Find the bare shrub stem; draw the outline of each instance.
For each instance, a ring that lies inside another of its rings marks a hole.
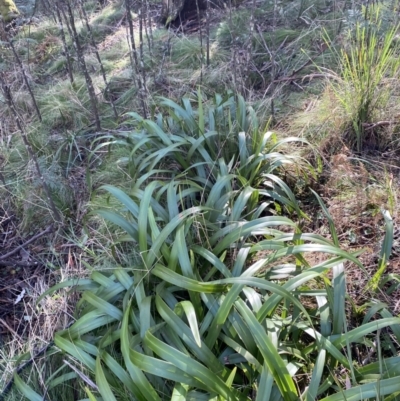
[[[137,84],[139,92],[139,97],[142,108],[144,118],[147,118],[148,112],[147,114],[147,109],[145,101],[145,92],[143,84],[141,78],[138,58],[136,46],[134,37],[134,33],[132,17],[131,12],[132,7],[131,6],[131,0],[125,0],[126,13],[129,30],[129,38],[128,43],[130,47],[131,51],[130,56],[132,67],[134,74],[135,80]]]
[[[26,75],[24,67],[21,60],[18,55],[13,43],[8,34],[7,35],[7,42],[10,47],[11,48],[14,55],[16,61],[22,74],[23,78],[24,81],[28,91],[31,98],[37,115],[40,122],[42,121],[42,117],[35,97],[32,90]]]
[[[78,0],[80,7],[81,12],[90,36],[91,43],[94,49],[95,54],[99,64],[100,69],[103,79],[105,86],[105,93],[109,95],[109,84],[107,79],[105,70],[101,59],[99,53],[97,45],[94,39],[94,36],[92,30],[90,26],[88,17],[82,2],[82,0]],[[111,96],[108,96],[109,99],[112,107],[115,119],[118,119],[118,114],[114,101],[113,101]]]
[[[72,66],[70,53],[67,45],[63,22],[58,3],[55,3],[55,9],[58,22],[59,26],[59,30],[63,45],[65,56],[66,58],[68,75],[71,83],[71,85],[74,81]]]
[[[14,116],[17,126],[21,133],[22,137],[24,143],[28,153],[34,163],[38,176],[42,184],[42,186],[46,194],[47,199],[54,218],[57,223],[62,223],[62,217],[54,202],[52,198],[51,192],[42,173],[36,156],[30,143],[26,132],[21,121],[19,114],[16,109],[10,89],[5,80],[3,74],[0,73],[0,83],[3,94],[7,104],[10,110]]]
[[[97,104],[96,96],[91,77],[87,69],[86,63],[84,57],[83,49],[81,45],[75,24],[75,19],[72,10],[71,5],[69,0],[66,2],[68,15],[71,29],[73,37],[72,36],[74,46],[76,51],[78,62],[81,70],[85,78],[87,88],[89,95],[93,113],[94,114],[96,130],[101,132],[101,127]]]

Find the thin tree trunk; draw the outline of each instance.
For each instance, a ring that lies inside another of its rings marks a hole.
[[[42,0],[42,2],[46,9],[50,10],[50,11],[52,18],[57,25],[58,22],[55,13],[53,11],[53,4],[51,4],[49,0]]]
[[[101,131],[101,125],[97,105],[97,100],[92,80],[86,66],[82,47],[80,43],[79,37],[77,33],[75,25],[75,21],[72,10],[71,5],[69,0],[66,1],[68,15],[71,29],[73,37],[73,41],[77,56],[79,65],[82,72],[85,78],[87,88],[95,120],[96,131]]]
[[[134,33],[132,17],[131,12],[131,0],[125,0],[126,13],[129,30],[129,35],[131,51],[131,59],[132,67],[134,72],[135,80],[137,83],[139,91],[139,97],[141,104],[144,118],[147,118],[147,109],[145,101],[145,94],[143,86],[141,80],[140,72],[136,46],[134,38]]]
[[[21,72],[28,91],[33,103],[35,110],[40,122],[42,121],[42,117],[34,95],[26,75],[24,67],[12,42],[12,41],[7,33],[7,41],[12,50],[13,53],[16,61],[19,67]]]
[[[142,87],[144,94],[147,94],[146,79],[146,73],[144,59],[144,49],[143,28],[143,0],[140,1],[139,20],[139,41],[140,41],[139,45],[140,65],[140,69],[142,77]]]
[[[96,57],[98,61],[105,86],[105,93],[108,94],[109,92],[109,86],[103,64],[101,60],[95,40],[90,26],[88,17],[86,12],[83,6],[82,0],[78,0],[79,2],[80,8],[85,21],[85,23],[89,33],[92,45],[95,51]],[[116,119],[118,119],[118,113],[115,105],[111,97],[112,96],[109,96],[115,118]]]
[[[201,57],[200,74],[201,72],[200,79],[200,83],[204,82],[203,81],[203,63],[204,59],[203,42],[202,26],[200,16],[200,10],[198,2],[198,0],[196,0],[197,15],[198,19],[199,30],[200,48]]]
[[[146,35],[149,43],[149,47],[150,57],[153,62],[152,51],[153,51],[154,37],[153,39],[152,21],[151,14],[149,4],[149,0],[145,0],[146,4],[146,20],[148,20],[149,28],[149,36],[147,33],[147,28],[146,31]]]
[[[2,73],[0,73],[0,85],[6,102],[10,110],[14,116],[17,126],[21,133],[23,141],[27,150],[29,155],[34,163],[38,176],[41,182],[49,204],[51,210],[53,215],[54,220],[58,223],[62,223],[62,216],[56,206],[52,198],[51,192],[42,173],[36,156],[28,139],[27,133],[24,128],[18,112],[17,112],[9,86],[7,85]]]
[[[56,15],[58,21],[60,34],[62,41],[65,55],[67,64],[67,69],[69,77],[71,84],[74,82],[71,59],[70,53],[67,44],[64,29],[62,17],[59,9],[59,5],[57,1],[54,6],[55,6]]]
[[[210,28],[209,19],[210,15],[209,12],[210,6],[210,2],[211,1],[207,0],[206,9],[206,42],[207,40],[206,47],[206,64],[208,68],[210,65]]]

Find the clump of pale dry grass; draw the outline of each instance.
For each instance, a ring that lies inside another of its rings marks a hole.
[[[65,262],[59,260],[59,270],[48,270],[45,274],[38,270],[33,274],[28,269],[23,274],[18,286],[14,284],[12,292],[16,298],[11,300],[15,305],[9,320],[5,315],[0,318],[0,326],[2,330],[2,343],[0,349],[0,392],[12,377],[14,370],[24,362],[20,360],[21,355],[27,354],[27,359],[32,358],[33,365],[44,363],[42,354],[39,359],[34,357],[38,351],[51,345],[56,331],[61,330],[74,322],[73,313],[78,298],[72,289],[60,290],[55,294],[47,295],[37,303],[40,296],[54,284],[70,277],[85,277],[87,273],[81,262],[81,255],[70,250]],[[10,273],[10,283],[15,281],[14,276]],[[3,280],[4,288],[8,288]],[[14,320],[13,326],[9,323]]]

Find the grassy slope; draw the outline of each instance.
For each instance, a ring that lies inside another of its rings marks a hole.
[[[322,179],[317,188],[324,196],[344,247],[352,248],[369,247],[364,259],[372,275],[375,268],[376,246],[382,237],[383,221],[378,209],[387,208],[396,220],[397,193],[396,168],[380,154],[396,153],[396,126],[390,116],[398,114],[396,98],[392,94],[385,108],[377,107],[370,123],[386,121],[390,124],[380,125],[368,143],[367,154],[356,158],[351,147],[352,141],[342,142],[348,112],[327,82],[327,74],[340,74],[341,47],[349,46],[345,32],[352,22],[348,10],[322,2],[293,1],[276,5],[259,1],[253,15],[250,10],[252,2],[242,4],[237,10],[213,12],[210,39],[210,66],[206,67],[205,42],[199,32],[179,35],[152,24],[153,45],[150,50],[145,39],[143,57],[147,80],[146,105],[150,113],[158,110],[157,96],[162,95],[177,100],[185,96],[192,97],[199,86],[206,100],[229,89],[241,92],[254,107],[262,122],[284,136],[299,135],[309,139],[316,151],[307,155],[317,166],[317,158],[323,165]],[[121,155],[100,151],[91,156],[97,134],[92,130],[93,115],[83,78],[74,57],[73,64],[75,82],[71,84],[65,71],[66,62],[58,29],[51,17],[45,13],[31,26],[21,28],[14,38],[15,47],[24,65],[42,116],[42,123],[37,120],[32,101],[10,50],[5,47],[0,56],[1,67],[12,92],[45,178],[53,193],[56,205],[65,214],[66,227],[55,236],[42,238],[28,250],[40,260],[45,261],[51,273],[30,283],[29,297],[17,313],[32,320],[21,329],[11,325],[18,335],[12,340],[7,339],[3,359],[3,382],[7,381],[16,356],[50,339],[56,326],[65,326],[67,319],[59,310],[74,304],[65,294],[53,305],[43,305],[42,313],[28,308],[50,283],[71,276],[86,275],[85,262],[107,269],[115,234],[100,218],[87,215],[91,207],[114,202],[96,192],[100,185],[110,183],[126,189],[131,185],[128,178],[121,174]],[[80,37],[86,48],[86,61],[96,90],[104,131],[124,128],[124,113],[131,111],[141,112],[142,106],[131,70],[130,55],[124,23],[124,9],[121,3],[112,1],[100,10],[94,2],[85,2],[94,35],[109,82],[109,94],[105,89],[97,61],[90,46],[88,33],[82,22],[76,23]],[[0,103],[0,121],[1,171],[7,185],[1,187],[1,216],[5,219],[12,214],[16,217],[10,249],[29,236],[47,227],[53,220],[33,163],[29,159],[13,118],[4,103]],[[6,266],[1,278],[4,288],[15,285],[15,292],[6,292],[11,298],[22,288],[19,282],[32,274],[31,270]],[[290,172],[294,189],[302,199],[306,210],[314,210],[315,206],[299,177]],[[316,214],[312,229],[320,234],[329,234],[326,221]],[[358,284],[351,284],[350,291],[357,295],[367,279],[354,274]],[[116,121],[109,103],[110,97],[114,100],[120,117]],[[370,141],[389,137],[383,150]],[[121,249],[121,258],[136,258]],[[380,297],[394,307],[394,298]],[[157,15],[158,3],[151,7],[153,17]],[[76,396],[69,393],[59,399],[72,399]],[[136,39],[138,44],[138,22],[135,18]],[[257,22],[253,31],[250,27],[253,17]],[[396,274],[396,259],[390,267]]]

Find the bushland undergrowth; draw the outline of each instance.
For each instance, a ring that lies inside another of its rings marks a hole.
[[[0,399],[121,400],[195,399],[202,400],[396,400],[400,395],[398,294],[397,213],[398,98],[398,21],[394,2],[361,5],[324,2],[242,2],[211,10],[184,22],[179,30],[168,30],[157,23],[161,4],[155,1],[42,1],[29,24],[2,29],[0,47],[0,188],[1,206],[0,299],[0,326],[2,331]]]

